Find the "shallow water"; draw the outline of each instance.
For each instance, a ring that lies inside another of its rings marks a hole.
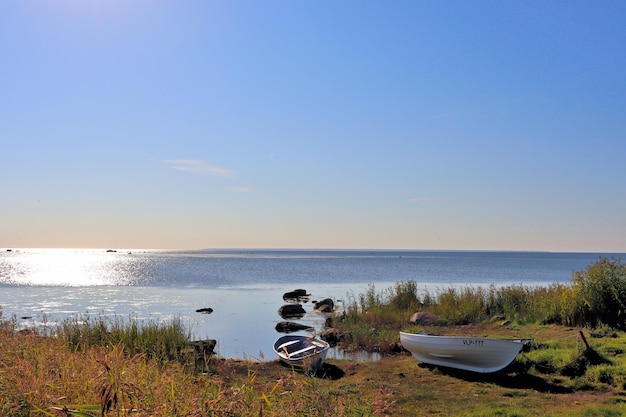
[[[92,286],[88,287],[2,287],[2,306],[5,319],[15,315],[18,326],[53,330],[56,325],[69,318],[106,317],[112,320],[129,318],[162,323],[179,317],[191,332],[194,339],[218,339],[217,351],[221,357],[274,360],[273,343],[280,334],[274,329],[277,323],[284,320],[278,313],[278,309],[286,303],[282,300],[283,293],[296,288],[261,287],[230,289],[169,288],[151,287]],[[367,283],[361,286],[352,284],[348,287],[342,286],[310,286],[306,289],[312,293],[312,300],[325,298],[330,295],[337,300],[338,312],[342,309],[342,295],[354,290],[367,289]],[[314,312],[312,302],[302,304],[307,313],[304,317],[293,321],[321,330],[328,314]],[[204,307],[212,307],[213,314],[201,314],[194,311]],[[333,350],[327,357],[342,358],[345,354]],[[323,294],[318,298],[314,294]]]

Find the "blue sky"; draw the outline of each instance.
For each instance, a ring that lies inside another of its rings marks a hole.
[[[587,251],[626,252],[626,26],[624,1],[299,1],[24,0],[0,2],[0,176],[0,247],[174,248],[368,248]]]

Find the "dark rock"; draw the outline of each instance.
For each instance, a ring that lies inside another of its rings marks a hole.
[[[184,357],[189,359],[188,365],[193,366],[194,372],[207,372],[209,363],[208,359],[216,352],[214,351],[217,341],[213,339],[191,341],[189,349],[185,349]]]
[[[213,354],[217,341],[213,339],[209,339],[205,340],[201,340],[189,342],[198,356],[209,356]]]
[[[316,309],[317,312],[324,313],[332,313],[333,310],[332,307],[326,304],[324,304],[317,308]]]
[[[329,313],[333,311],[334,309],[334,303],[332,299],[328,298],[322,300],[315,303],[314,308],[316,311],[325,313]]]
[[[275,326],[275,330],[282,333],[289,333],[302,330],[313,330],[313,327],[310,326],[292,322],[284,321],[285,322],[280,322]]]
[[[351,342],[352,338],[352,334],[348,332],[344,332],[336,328],[330,328],[325,330],[320,333],[319,337],[327,342],[332,346],[336,346],[338,343],[347,342]]]
[[[306,313],[303,307],[299,304],[287,304],[279,308],[278,313],[281,317],[285,319],[290,318],[302,318]]]
[[[310,294],[307,294],[307,291],[304,289],[295,289],[297,290],[290,291],[283,294],[283,299],[284,301],[299,302],[307,302],[309,298]]]
[[[409,321],[414,324],[427,325],[436,325],[438,318],[435,314],[427,312],[415,312],[411,317]]]
[[[407,352],[399,341],[393,341],[395,342],[390,342],[387,351],[392,354],[399,354],[405,352]]]
[[[211,314],[214,310],[212,308],[208,307],[209,308],[202,308],[195,310],[198,313],[207,314]]]

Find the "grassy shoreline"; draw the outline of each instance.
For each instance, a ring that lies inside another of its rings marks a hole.
[[[346,347],[383,352],[382,360],[366,362],[328,360],[322,372],[312,376],[289,368],[276,361],[260,362],[222,359],[191,349],[189,337],[179,321],[166,324],[111,323],[82,321],[65,323],[55,335],[17,330],[11,320],[0,321],[0,416],[191,416],[422,416],[453,415],[476,416],[616,416],[626,414],[626,336],[621,309],[606,310],[605,306],[626,305],[626,269],[620,262],[603,260],[574,275],[573,285],[534,289],[517,286],[501,289],[472,289],[449,291],[435,296],[431,294],[418,295],[414,282],[401,283],[378,294],[374,288],[354,298],[345,310],[333,318],[335,328],[347,337],[341,342]],[[399,329],[424,330],[433,334],[463,334],[534,339],[530,351],[519,355],[512,365],[495,374],[476,374],[421,364],[405,352],[390,354],[398,345]],[[415,311],[429,311],[438,317],[433,324],[408,324],[408,319]],[[580,337],[582,330],[592,347],[587,349]]]
[[[269,416],[393,416],[422,415],[511,416],[602,416],[623,415],[626,411],[626,393],[622,387],[598,381],[576,386],[571,383],[577,379],[557,373],[545,373],[520,367],[521,358],[502,372],[484,375],[420,364],[408,355],[396,355],[370,362],[328,361],[322,373],[311,376],[284,366],[277,361],[257,362],[208,358],[206,372],[195,372],[182,361],[160,362],[143,354],[131,355],[118,346],[104,347],[93,346],[83,350],[70,350],[60,339],[40,336],[30,332],[8,334],[3,332],[0,338],[0,415],[13,416]],[[577,328],[548,325],[524,329],[534,334],[536,340],[557,340],[577,352]],[[482,325],[477,331],[495,331]],[[623,344],[626,336],[619,334],[619,344]]]

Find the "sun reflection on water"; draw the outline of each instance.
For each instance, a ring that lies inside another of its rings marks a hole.
[[[124,252],[107,252],[103,250],[63,249],[43,249],[39,250],[20,250],[1,257],[0,284],[40,286],[91,286],[114,285],[131,285],[137,280],[132,276],[133,262],[139,262],[132,254]]]

